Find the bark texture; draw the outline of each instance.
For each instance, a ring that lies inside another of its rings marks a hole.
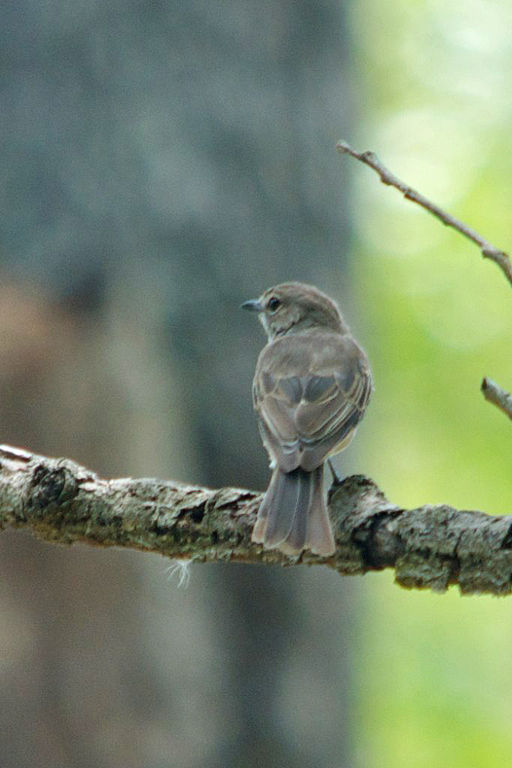
[[[264,550],[249,540],[261,494],[237,488],[210,489],[151,479],[100,479],[93,472],[67,459],[52,459],[7,446],[0,446],[0,528],[29,528],[37,537],[54,543],[71,544],[78,541],[93,545],[127,547],[158,553],[173,558],[187,558],[197,562],[238,561],[247,563],[324,564],[343,574],[363,574],[369,571],[394,567],[396,582],[404,587],[445,591],[450,584],[458,584],[462,593],[488,593],[503,595],[512,592],[512,515],[493,516],[477,511],[458,510],[446,505],[427,505],[406,511],[390,503],[372,480],[360,475],[350,477],[330,490],[330,512],[336,530],[337,551],[332,558],[323,558],[307,553],[298,558],[289,558],[278,552]]]

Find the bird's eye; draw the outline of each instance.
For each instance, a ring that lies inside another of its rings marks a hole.
[[[268,302],[267,304],[267,308],[270,312],[274,312],[278,309],[281,304],[280,300],[279,299],[275,297],[271,297]]]

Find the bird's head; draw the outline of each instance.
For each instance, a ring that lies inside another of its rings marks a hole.
[[[266,290],[260,298],[247,301],[242,304],[242,308],[257,312],[267,334],[269,340],[291,333],[298,333],[312,329],[329,330],[340,333],[345,333],[348,329],[345,324],[337,304],[314,286],[300,283],[292,282],[281,284]]]

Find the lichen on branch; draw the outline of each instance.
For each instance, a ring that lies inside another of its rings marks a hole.
[[[27,528],[40,539],[60,544],[86,543],[92,545],[134,548],[178,559],[183,558],[198,562],[231,561],[258,563],[325,565],[343,574],[362,574],[387,568],[394,569],[396,582],[402,586],[442,591],[457,583],[462,593],[509,594],[512,590],[512,516],[492,516],[476,511],[461,511],[445,505],[427,505],[408,511],[390,503],[372,480],[360,475],[347,478],[330,489],[329,504],[336,535],[337,548],[333,557],[322,558],[306,552],[297,558],[290,558],[277,551],[269,551],[251,542],[250,537],[260,498],[258,493],[237,488],[211,489],[152,479],[101,479],[91,471],[68,459],[52,459],[8,446],[0,446],[0,529]]]

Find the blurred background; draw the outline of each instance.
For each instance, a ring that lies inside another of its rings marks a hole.
[[[512,512],[511,423],[478,393],[483,374],[512,388],[512,293],[500,271],[480,258],[478,249],[380,184],[370,170],[334,152],[337,138],[376,151],[395,173],[476,228],[498,246],[511,249],[512,6],[491,0],[397,0],[341,2],[115,0],[105,5],[91,0],[19,0],[3,6],[1,31],[0,398],[1,441],[49,455],[69,456],[106,476],[156,476],[217,487],[229,485],[263,489],[269,476],[252,411],[250,388],[255,361],[264,340],[260,327],[237,307],[275,282],[294,279],[312,282],[336,298],[371,359],[377,390],[358,437],[337,465],[343,473],[362,472],[374,478],[394,503],[410,506],[440,502],[497,513]],[[195,564],[188,589],[180,589],[162,557],[126,551],[51,547],[18,531],[0,536],[0,763],[3,768],[213,768],[287,766],[338,768],[492,768],[508,764],[512,754],[512,613],[510,599],[408,592],[394,586],[391,572],[344,579],[324,569]]]

